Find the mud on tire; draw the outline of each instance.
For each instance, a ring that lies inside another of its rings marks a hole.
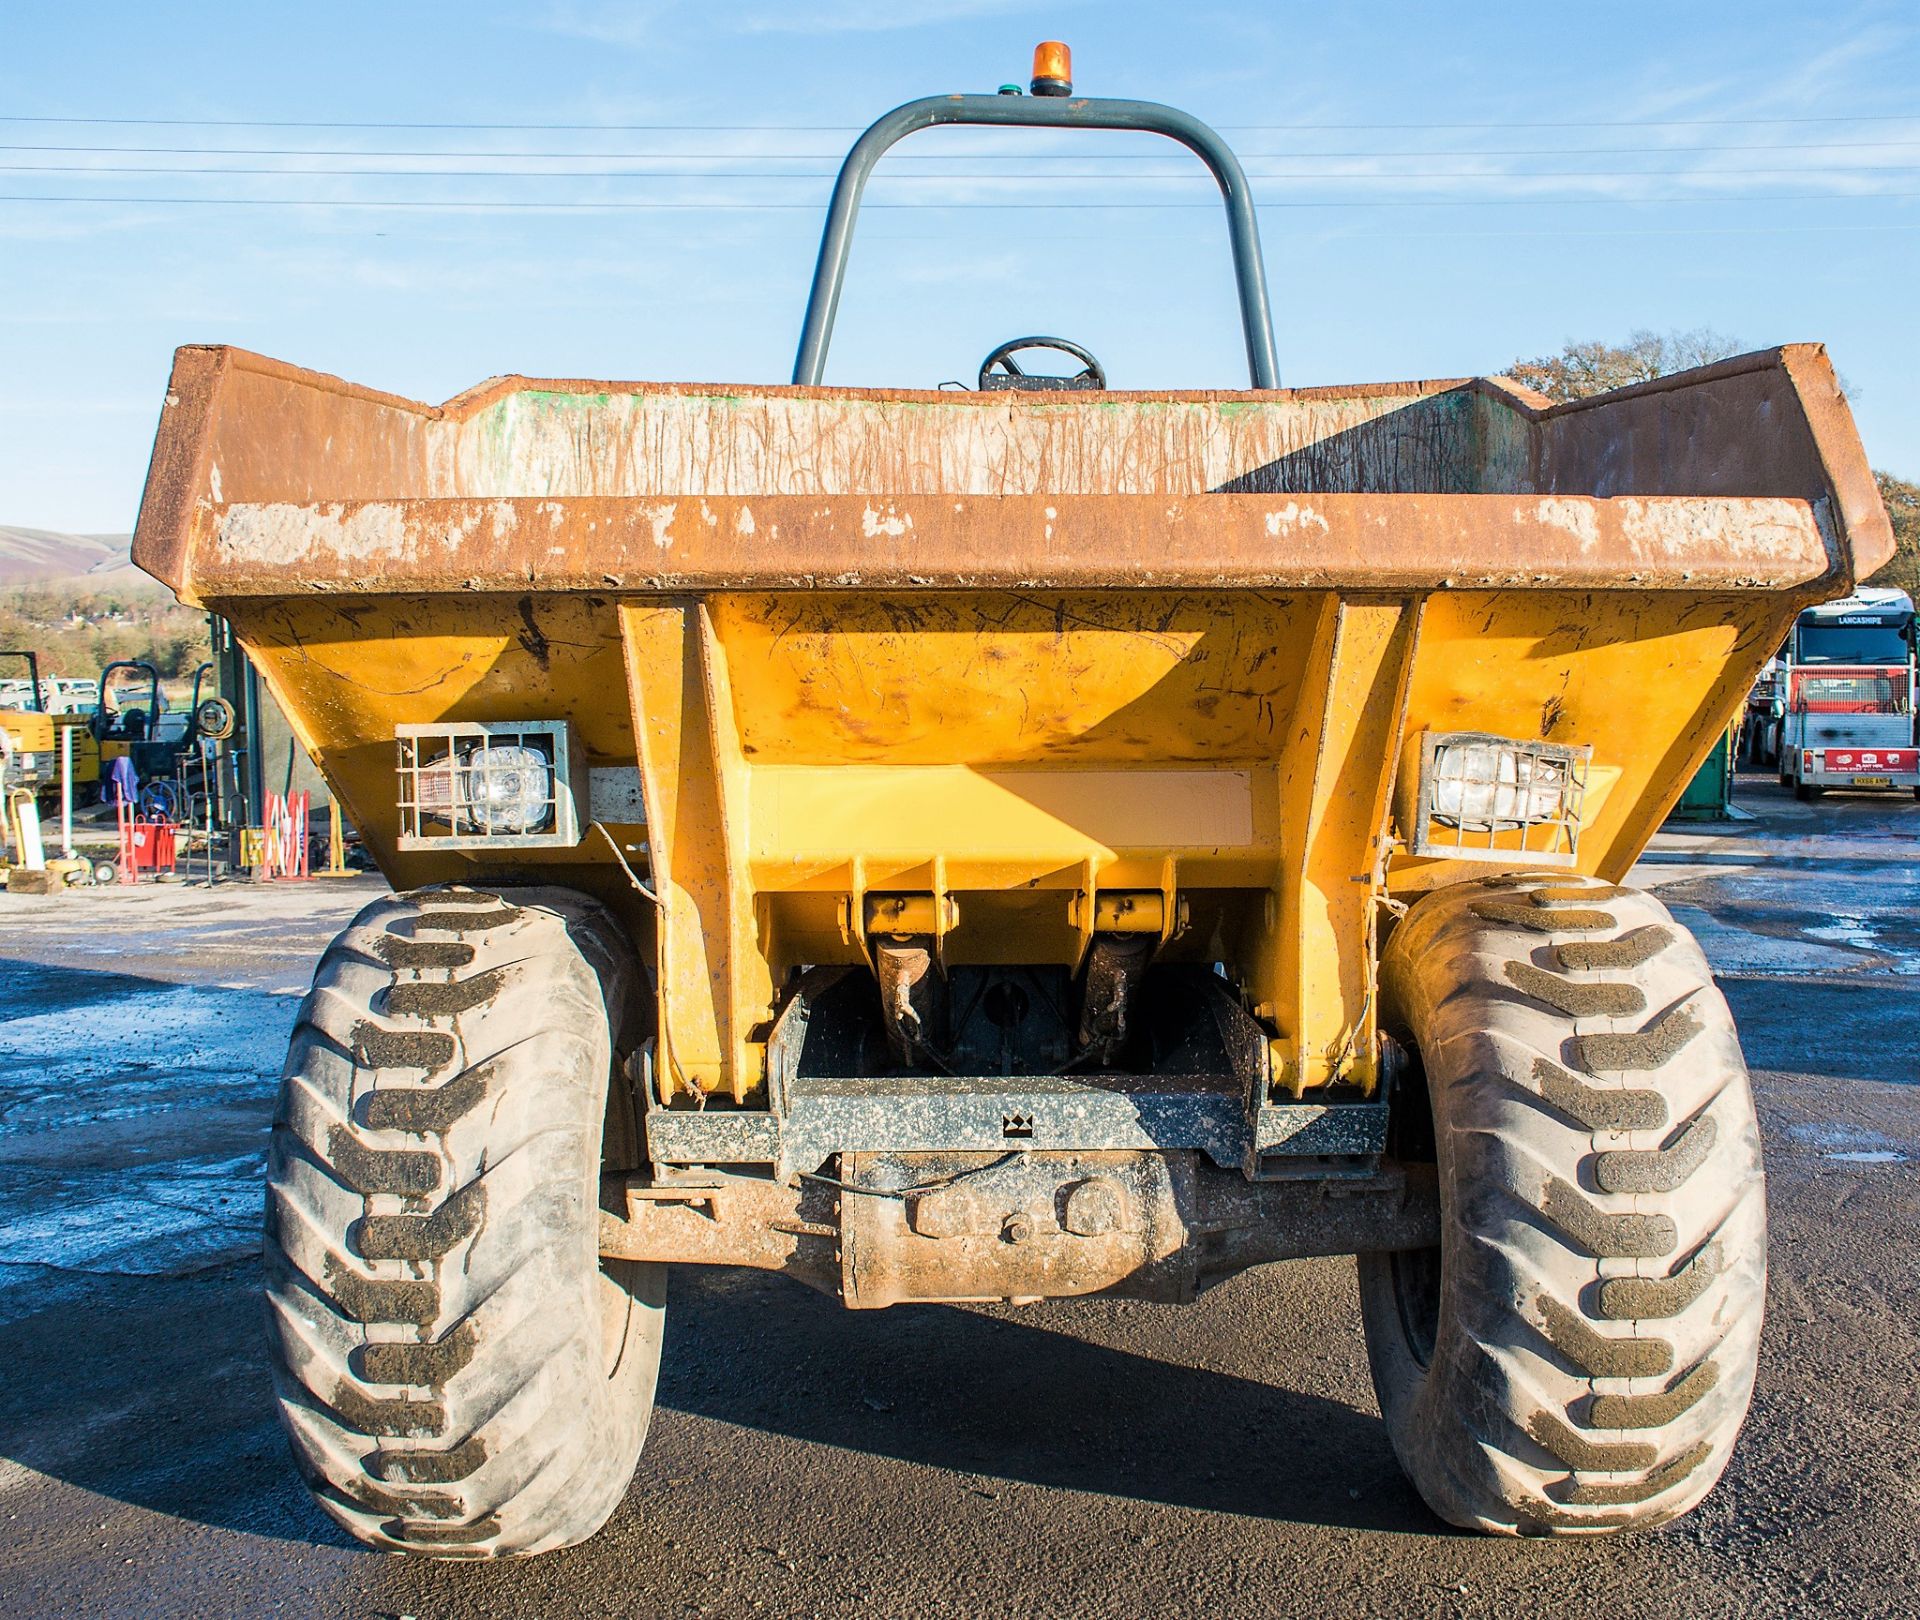
[[[641,987],[629,945],[596,904],[567,890],[448,888],[394,896],[369,905],[325,952],[293,1032],[269,1154],[266,1256],[270,1346],[280,1411],[297,1462],[324,1510],[372,1546],[458,1558],[530,1553],[583,1541],[604,1523],[626,1492],[651,1416],[663,1314],[664,1268],[599,1261],[597,1234],[602,1149],[624,1166],[637,1133],[622,1064]]]
[[[1382,958],[1382,1002],[1424,1070],[1443,1200],[1441,1250],[1360,1257],[1363,1312],[1376,1391],[1399,1461],[1431,1508],[1457,1526],[1517,1534],[1589,1534],[1661,1525],[1697,1504],[1722,1473],[1751,1399],[1766,1277],[1763,1188],[1756,1120],[1732,1019],[1697,944],[1646,894],[1559,874],[1494,879],[1433,892],[1398,926]],[[1425,1116],[1395,1127],[1423,1138]]]

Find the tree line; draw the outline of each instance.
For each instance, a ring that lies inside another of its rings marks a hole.
[[[204,611],[179,605],[164,587],[144,579],[98,587],[86,581],[42,581],[0,590],[0,650],[34,652],[43,677],[94,677],[107,663],[130,660],[150,662],[168,679],[187,678],[211,656],[208,622]],[[16,662],[0,669],[0,679],[25,675]]]

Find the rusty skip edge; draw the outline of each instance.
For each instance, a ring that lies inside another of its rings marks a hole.
[[[1211,494],[1195,496],[918,496],[485,499],[235,506],[209,510],[194,548],[193,586],[203,597],[278,596],[308,592],[595,590],[683,591],[854,586],[891,589],[1121,586],[1199,588],[1497,588],[1755,590],[1808,586],[1829,576],[1836,548],[1823,504],[1781,499],[1342,494],[1305,497]]]
[[[236,369],[297,384],[312,408],[370,410],[375,441],[401,423],[468,415],[528,382],[499,378],[441,407],[424,406],[228,348],[179,350],[136,531],[133,559],[187,600],[328,591],[527,589],[671,591],[847,585],[896,589],[1079,586],[1458,588],[1792,589],[1810,599],[1843,592],[1892,554],[1892,533],[1847,408],[1822,348],[1796,344],[1570,404],[1550,406],[1504,380],[1374,386],[1364,392],[1421,398],[1448,387],[1477,387],[1533,426],[1611,409],[1644,412],[1648,400],[1765,371],[1785,375],[1804,419],[1785,428],[1820,488],[1790,495],[1489,495],[1365,493],[1047,496],[917,495],[374,499],[318,503],[222,501],[213,462],[226,381]],[[978,396],[904,390],[730,389],[731,393],[978,404]],[[1361,393],[1327,388],[1274,393],[1113,395],[1108,398],[1245,402]],[[655,393],[694,392],[693,385],[633,385]],[[552,383],[539,387],[607,390],[616,385]],[[1604,424],[1577,422],[1606,443]]]

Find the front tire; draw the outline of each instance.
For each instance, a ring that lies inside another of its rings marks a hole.
[[[1397,1456],[1422,1496],[1440,1517],[1462,1527],[1513,1534],[1592,1534],[1662,1525],[1699,1503],[1724,1470],[1752,1394],[1765,1285],[1764,1201],[1757,1125],[1732,1018],[1698,947],[1652,896],[1583,879],[1541,875],[1463,884],[1427,895],[1397,928],[1381,960],[1382,1004],[1415,1051],[1425,1080],[1444,1211],[1439,1251],[1360,1257],[1362,1305],[1375,1387]],[[1407,1120],[1401,1152],[1417,1152],[1427,1118]]]
[[[531,1553],[584,1541],[608,1518],[626,1491],[649,1423],[660,1348],[665,1267],[599,1261],[598,1219],[603,1150],[625,1158],[636,1135],[624,1067],[642,982],[629,945],[600,906],[567,890],[449,888],[393,896],[370,904],[325,952],[293,1033],[269,1154],[266,1258],[271,1353],[281,1419],[319,1505],[353,1534],[373,1546],[454,1558]]]

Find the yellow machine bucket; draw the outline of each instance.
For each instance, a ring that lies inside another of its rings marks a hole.
[[[1235,394],[974,394],[497,380],[435,409],[226,348],[179,351],[134,549],[140,565],[232,623],[387,874],[398,884],[505,875],[584,887],[616,904],[658,951],[661,1094],[763,1094],[769,1024],[797,968],[874,962],[875,939],[926,938],[935,962],[1083,967],[1096,935],[1148,934],[1156,960],[1222,964],[1271,1041],[1280,1089],[1373,1084],[1372,925],[1381,905],[1475,869],[1548,864],[1617,879],[1635,859],[1802,606],[1846,591],[1889,552],[1887,523],[1824,351],[1803,345],[1757,353],[1591,401],[1554,407],[1500,379]],[[545,836],[434,837],[417,799],[431,800],[431,728],[535,726],[560,745],[568,813]],[[1447,786],[1447,763],[1487,780]]]

